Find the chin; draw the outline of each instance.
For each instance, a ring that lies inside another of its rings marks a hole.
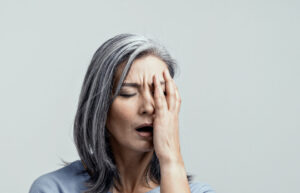
[[[137,147],[137,145],[135,149],[136,151],[145,152],[149,152],[154,150],[153,144],[152,140],[151,142],[147,141],[148,142],[144,142]]]

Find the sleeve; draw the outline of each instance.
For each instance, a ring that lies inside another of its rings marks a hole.
[[[195,182],[197,183],[192,183],[190,186],[191,193],[215,193],[215,191],[208,185],[203,183]]]
[[[55,182],[54,178],[53,180],[50,176],[44,175],[46,176],[41,176],[36,179],[32,184],[30,188],[29,193],[60,193],[59,186]]]

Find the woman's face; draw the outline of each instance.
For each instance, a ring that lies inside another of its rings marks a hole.
[[[155,110],[153,94],[153,75],[157,74],[160,81],[164,81],[163,76],[163,72],[168,66],[160,59],[152,55],[149,55],[135,60],[132,64],[127,76],[124,81],[119,94],[115,99],[112,104],[109,111],[106,126],[111,135],[111,144],[121,150],[125,148],[136,151],[145,152],[153,150],[153,141],[152,136],[145,137],[140,135],[136,128],[142,124],[147,123],[153,123],[154,120]],[[140,86],[134,86],[124,85],[124,83],[134,83]],[[116,78],[118,81],[120,73],[117,72]],[[162,84],[164,90],[166,85]]]

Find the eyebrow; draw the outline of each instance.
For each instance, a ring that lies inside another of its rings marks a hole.
[[[139,88],[140,86],[140,84],[134,83],[122,83],[122,87],[126,86],[131,87]],[[160,82],[162,86],[163,85],[165,84],[165,81],[162,81]],[[152,88],[154,85],[154,83],[152,83],[151,86]]]

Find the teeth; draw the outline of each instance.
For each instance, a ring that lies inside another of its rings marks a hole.
[[[153,127],[149,126],[145,126],[147,127],[138,128],[137,131],[142,132],[152,132],[153,131]]]

